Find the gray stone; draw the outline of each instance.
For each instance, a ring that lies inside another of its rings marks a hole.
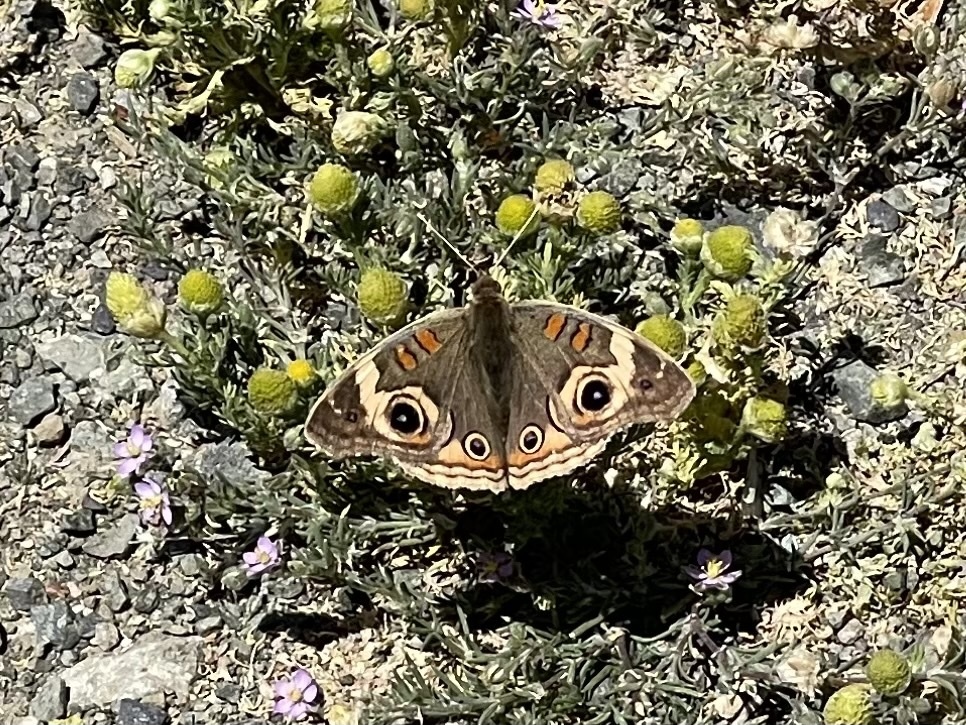
[[[901,187],[893,187],[882,194],[882,200],[890,205],[900,212],[907,213],[914,211],[917,205],[914,200],[909,197]]]
[[[26,577],[22,578],[11,578],[5,585],[3,590],[12,608],[19,611],[28,612],[34,607],[46,603],[47,597],[43,583],[33,577]]]
[[[30,175],[40,162],[40,157],[34,149],[29,146],[21,144],[11,144],[7,148],[4,154],[4,161],[17,170],[23,171]]]
[[[86,116],[92,113],[99,99],[99,88],[97,82],[90,73],[83,71],[73,75],[67,86],[67,98],[70,105],[73,109]]]
[[[617,198],[621,198],[633,190],[644,171],[643,163],[637,159],[629,159],[620,163],[610,172],[601,178],[598,183],[598,188],[608,192]]]
[[[26,231],[38,231],[42,229],[50,218],[52,211],[52,205],[46,193],[42,192],[35,192],[30,200],[29,211],[25,219],[20,222],[20,227]]]
[[[64,517],[61,527],[62,531],[72,536],[79,537],[85,537],[95,533],[96,528],[93,511],[85,508],[82,508]]]
[[[91,329],[98,334],[106,336],[113,334],[116,330],[116,324],[110,312],[103,303],[93,313],[91,324]]]
[[[0,302],[0,329],[12,329],[31,322],[37,318],[39,313],[34,302],[34,296],[31,292],[25,291],[10,299]]]
[[[48,157],[41,160],[36,173],[35,179],[38,186],[51,186],[56,182],[57,174],[58,160],[54,157]]]
[[[56,675],[49,675],[43,679],[30,703],[29,710],[31,715],[43,721],[48,721],[64,717],[67,711],[68,697],[67,686],[63,679]]]
[[[248,484],[258,483],[269,478],[268,473],[257,468],[251,460],[251,451],[244,443],[223,441],[216,444],[208,444],[200,447],[197,453],[196,464],[203,478],[211,480],[218,480],[223,479]]]
[[[104,211],[96,206],[74,216],[68,224],[68,230],[84,244],[89,244],[102,236],[111,219]]]
[[[98,622],[95,626],[94,635],[91,641],[92,644],[102,650],[109,651],[115,648],[120,643],[120,633],[117,627],[113,624],[109,622]]]
[[[37,644],[41,646],[50,645],[61,651],[72,649],[80,640],[80,632],[75,621],[74,615],[68,604],[62,600],[56,600],[48,604],[38,605],[31,608],[30,615],[35,627]]]
[[[132,602],[134,610],[142,614],[149,614],[155,610],[160,602],[160,593],[156,586],[149,585],[137,592],[134,597]]]
[[[14,100],[14,106],[19,122],[20,127],[25,129],[33,127],[43,119],[43,114],[37,106],[21,98]]]
[[[220,699],[224,701],[236,704],[240,701],[242,693],[241,687],[239,685],[232,683],[228,683],[216,687],[214,691],[216,696]]]
[[[33,433],[37,443],[43,447],[48,447],[57,445],[64,440],[66,429],[63,417],[58,414],[52,413],[43,417],[33,428]]]
[[[51,557],[51,561],[61,568],[64,569],[72,569],[76,562],[72,554],[68,551],[64,550]]]
[[[141,699],[169,691],[181,697],[188,696],[192,682],[196,677],[202,642],[201,637],[176,637],[158,632],[149,632],[141,637],[129,648],[123,651],[90,656],[61,674],[69,687],[71,707],[81,708],[112,703],[122,698]]]
[[[162,709],[154,705],[133,699],[122,699],[118,704],[115,725],[166,725],[169,721],[167,713]]]
[[[951,196],[944,196],[932,200],[930,207],[930,212],[933,218],[937,220],[944,220],[949,219],[952,215],[952,211],[953,201]]]
[[[134,540],[139,526],[139,519],[136,514],[130,513],[124,516],[117,522],[108,528],[96,534],[84,542],[81,549],[88,555],[103,559],[109,559],[120,558],[126,555],[134,544]]]
[[[890,233],[895,231],[900,226],[900,218],[898,210],[886,201],[880,199],[870,203],[867,208],[867,219],[870,225],[884,232]]]
[[[11,392],[7,405],[7,411],[11,419],[24,426],[29,426],[48,413],[54,410],[56,406],[54,383],[48,377],[34,377],[26,380]]]
[[[214,614],[203,618],[197,621],[194,626],[195,632],[200,635],[204,636],[219,630],[222,626],[222,619],[220,615]]]
[[[871,396],[871,385],[879,373],[861,361],[854,361],[833,372],[832,376],[840,396],[855,419],[872,424],[878,424],[900,419],[909,411],[905,403],[888,409],[880,404]]]
[[[901,257],[887,250],[885,238],[875,237],[865,241],[861,251],[861,268],[866,272],[868,283],[872,288],[897,284],[903,281],[906,275],[905,264]]]
[[[67,334],[45,342],[35,343],[35,351],[45,362],[62,371],[71,379],[78,383],[87,381],[93,371],[105,367],[105,352],[102,344],[88,337],[75,334]]]
[[[126,585],[120,578],[116,571],[112,569],[106,572],[101,581],[102,586],[101,590],[104,596],[104,601],[112,612],[117,613],[126,608],[129,602]]]
[[[85,178],[82,171],[76,167],[71,165],[65,165],[59,170],[56,188],[58,195],[72,196],[83,189],[85,186]]]
[[[107,56],[107,52],[104,45],[104,41],[98,36],[89,32],[82,32],[79,35],[70,50],[70,54],[73,59],[84,68],[90,68],[95,66],[102,62]]]
[[[149,391],[153,389],[153,383],[149,374],[142,366],[125,357],[120,360],[116,368],[105,373],[98,378],[97,387],[113,398],[124,399],[131,397],[136,391]]]
[[[858,640],[864,632],[864,627],[860,621],[856,619],[852,619],[846,623],[844,627],[837,633],[837,638],[841,643],[846,645],[851,644]]]

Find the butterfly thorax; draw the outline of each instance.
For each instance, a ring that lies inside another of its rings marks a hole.
[[[490,392],[491,407],[498,424],[505,430],[509,417],[509,392],[512,386],[509,378],[512,367],[510,362],[513,351],[511,340],[511,323],[510,308],[502,293],[501,285],[485,274],[473,286],[473,299],[470,309],[469,327],[473,358],[480,362],[482,376]]]

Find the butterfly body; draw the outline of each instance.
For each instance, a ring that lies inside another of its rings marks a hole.
[[[544,300],[508,304],[497,282],[485,275],[474,285],[472,302],[465,307],[430,314],[388,337],[346,370],[325,392],[313,408],[305,424],[306,438],[336,457],[367,454],[389,456],[413,477],[440,486],[497,491],[526,488],[538,481],[572,471],[598,454],[612,434],[634,423],[667,421],[677,417],[694,397],[694,385],[684,370],[672,359],[638,335],[600,316]]]

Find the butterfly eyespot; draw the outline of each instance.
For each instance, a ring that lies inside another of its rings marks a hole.
[[[578,384],[575,399],[575,405],[578,410],[584,413],[598,413],[609,406],[613,398],[611,384],[601,376],[589,376]]]
[[[359,421],[359,413],[355,410],[349,410],[343,416],[346,422],[353,424]]]
[[[543,443],[544,437],[543,431],[539,426],[531,424],[525,427],[521,432],[518,442],[520,450],[527,454],[531,454],[539,450]]]
[[[479,461],[485,460],[490,455],[490,445],[485,437],[481,434],[477,432],[471,432],[465,437],[463,442],[464,448],[468,455],[472,458]]]
[[[388,419],[390,427],[398,433],[409,436],[418,433],[423,427],[423,415],[420,409],[411,401],[405,399],[394,402],[389,408]]]

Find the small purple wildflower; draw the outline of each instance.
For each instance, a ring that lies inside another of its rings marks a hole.
[[[128,476],[134,473],[140,473],[140,467],[146,460],[153,448],[153,439],[139,423],[131,427],[127,440],[116,443],[114,447],[114,455],[119,459],[118,472],[121,476]]]
[[[716,555],[706,549],[701,549],[697,556],[697,567],[693,566],[684,567],[684,571],[696,581],[695,589],[702,592],[711,589],[715,589],[723,591],[727,590],[742,574],[742,570],[728,571],[734,561],[730,550],[725,550]]]
[[[317,684],[309,673],[304,669],[300,668],[287,677],[275,682],[274,689],[276,700],[273,712],[282,715],[291,720],[298,720],[304,718],[310,709],[314,706],[319,695],[319,689]]]
[[[520,6],[513,14],[543,28],[554,29],[559,28],[562,22],[559,14],[557,5],[544,2],[544,0],[523,0]]]
[[[509,554],[502,552],[495,553],[485,553],[480,556],[478,563],[480,570],[480,581],[488,583],[497,583],[505,580],[512,575],[514,567],[513,561]]]
[[[279,549],[276,543],[266,536],[261,536],[258,540],[254,551],[243,553],[244,567],[248,576],[253,577],[274,568],[278,565],[280,560]]]
[[[169,496],[167,489],[155,480],[148,478],[134,485],[135,491],[140,500],[140,514],[142,522],[147,525],[159,526],[162,522],[170,527],[172,520],[172,513]]]

